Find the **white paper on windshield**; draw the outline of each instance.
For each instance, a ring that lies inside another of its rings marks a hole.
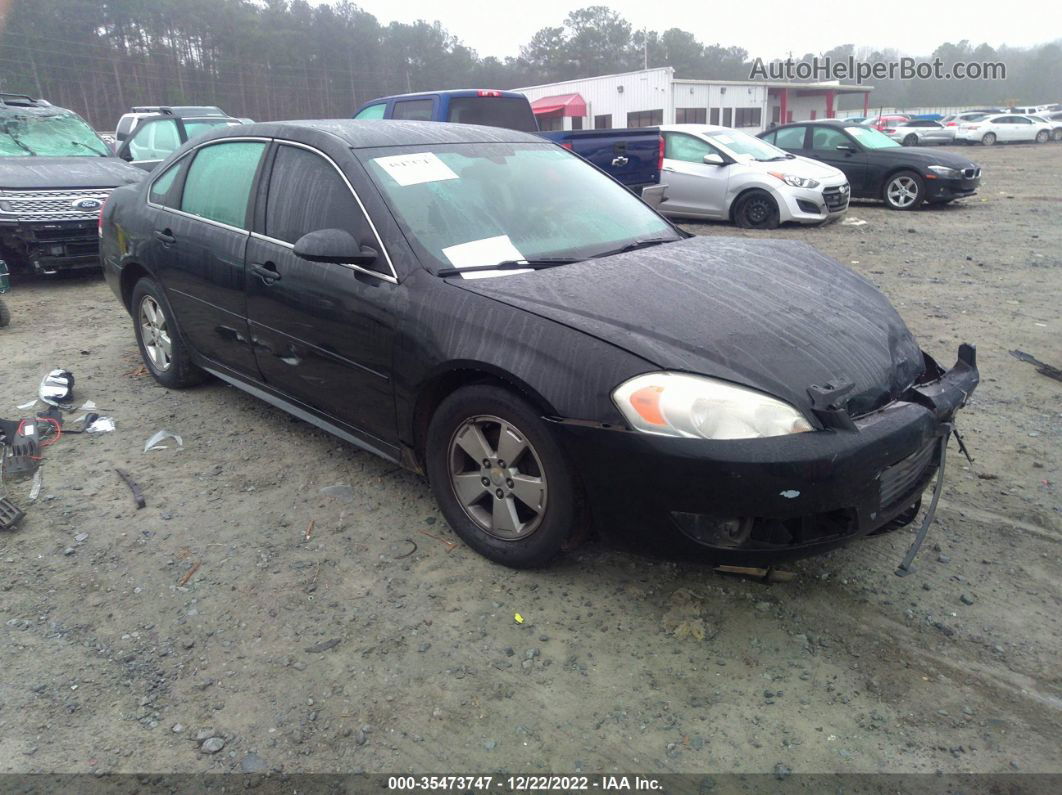
[[[405,155],[397,155],[377,158],[373,160],[383,169],[401,186],[406,186],[459,178],[448,166],[433,153],[428,152]]]
[[[725,144],[723,145],[733,143],[734,139],[732,136],[726,135],[718,135],[713,138],[720,143]]]
[[[524,255],[517,249],[507,235],[501,235],[443,248],[442,252],[456,269],[467,268],[494,264],[505,261],[524,259]],[[527,272],[526,269],[515,270],[481,271],[461,275],[466,279],[493,277]]]

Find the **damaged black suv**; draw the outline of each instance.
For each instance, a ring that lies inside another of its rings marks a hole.
[[[121,161],[79,115],[41,100],[18,94],[0,94],[0,257],[14,270],[30,270],[47,273],[78,268],[99,267],[97,222],[100,209],[113,188],[141,180],[145,172]]]

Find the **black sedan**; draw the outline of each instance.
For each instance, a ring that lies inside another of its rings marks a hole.
[[[904,146],[872,127],[839,123],[833,120],[794,123],[778,127],[760,134],[761,138],[790,153],[822,161],[843,171],[849,180],[852,198],[880,199],[892,210],[913,210],[925,203],[940,204],[975,195],[981,181],[981,167],[964,157],[935,149]]]
[[[706,554],[737,562],[808,554],[909,523],[939,463],[954,415],[979,380],[970,348],[946,374],[919,347],[889,302],[864,279],[805,245],[782,241],[689,237],[580,157],[533,136],[501,129],[418,122],[324,121],[259,124],[220,131],[190,143],[162,164],[152,180],[115,191],[100,216],[105,277],[130,314],[145,365],[163,387],[185,388],[212,374],[350,442],[427,476],[447,521],[469,545],[492,560],[518,567],[544,564],[591,522],[600,530],[632,533],[659,550]]]

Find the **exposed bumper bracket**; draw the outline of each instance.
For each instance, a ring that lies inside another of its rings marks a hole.
[[[915,571],[912,564],[922,545],[933,521],[944,481],[946,451],[949,439],[954,430],[954,423],[943,423],[941,427],[939,466],[936,478],[936,482],[929,507],[921,525],[917,530],[915,539],[903,560],[896,571],[897,575],[903,577]]]

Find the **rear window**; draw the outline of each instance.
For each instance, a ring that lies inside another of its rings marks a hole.
[[[246,219],[249,196],[261,156],[265,148],[265,142],[249,141],[239,141],[208,145],[198,151],[186,177],[181,206],[182,211],[237,228],[247,228]]]
[[[392,118],[396,120],[407,120],[428,121],[432,121],[433,99],[426,99],[395,101],[392,113]]]
[[[447,121],[456,123],[485,125],[527,132],[535,132],[539,129],[527,99],[522,97],[476,97],[459,97],[450,99]]]

